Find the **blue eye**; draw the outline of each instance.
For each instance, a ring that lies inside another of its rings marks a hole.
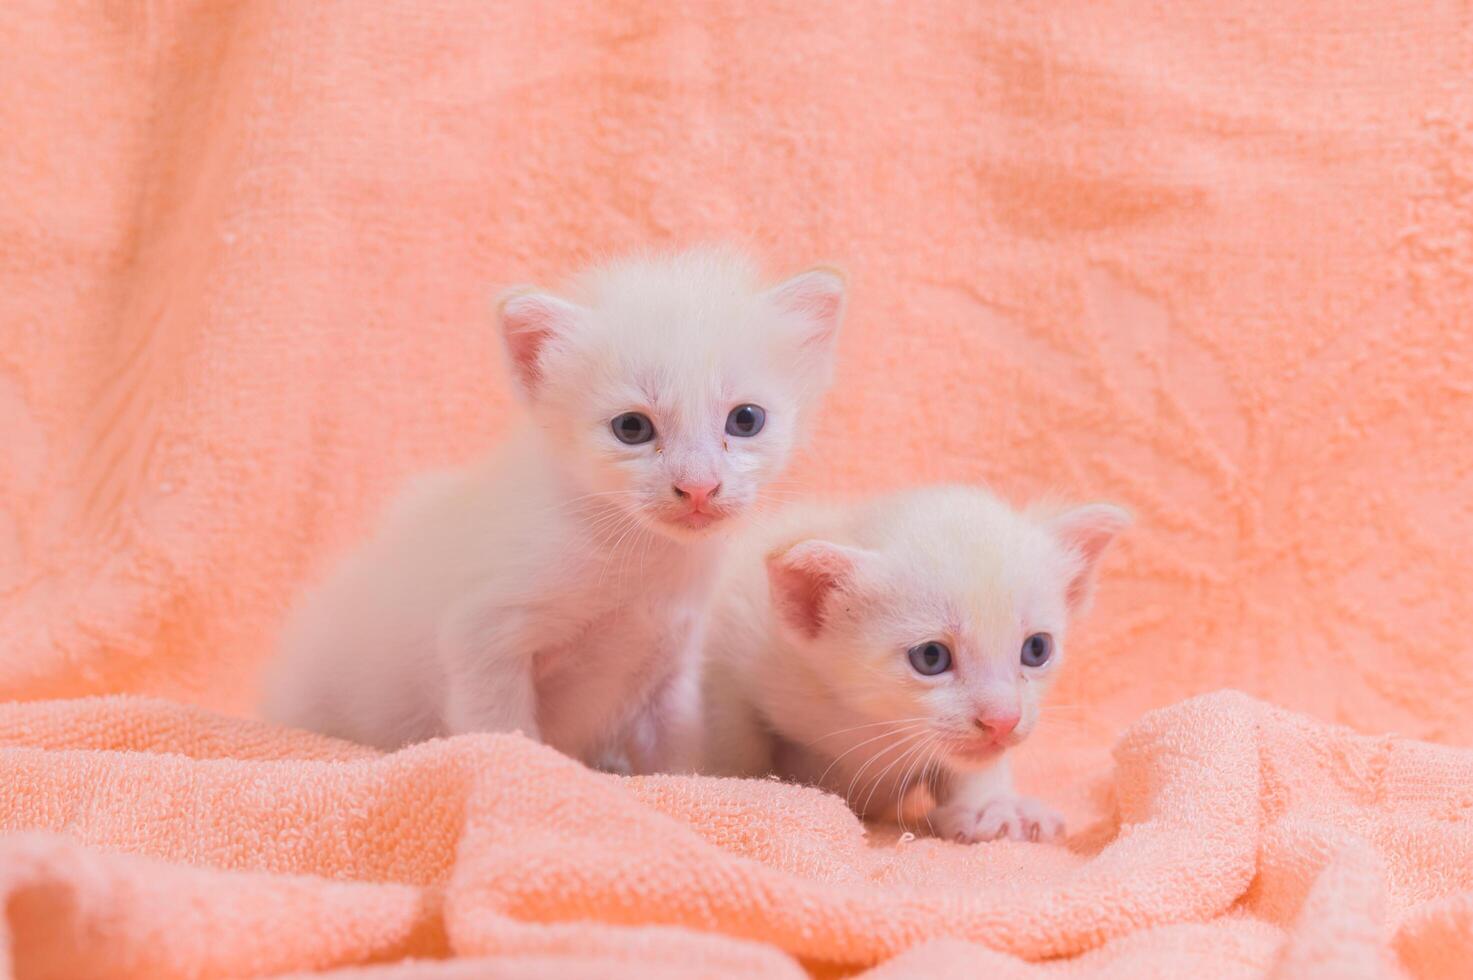
[[[1033,667],[1040,666],[1049,660],[1053,651],[1053,644],[1052,637],[1046,633],[1036,633],[1028,637],[1023,644],[1020,658],[1023,665]]]
[[[733,409],[728,415],[725,431],[731,435],[745,438],[754,436],[761,431],[765,423],[765,410],[759,406],[752,404],[744,404]]]
[[[615,417],[611,422],[611,428],[616,437],[625,444],[634,445],[646,443],[654,438],[655,430],[651,421],[646,415],[636,412],[628,412]]]
[[[952,655],[948,646],[938,641],[930,641],[913,647],[908,650],[908,658],[911,665],[922,676],[934,676],[948,671],[952,665]]]

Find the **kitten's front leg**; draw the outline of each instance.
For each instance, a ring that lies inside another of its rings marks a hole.
[[[1064,820],[1055,810],[1037,799],[1017,795],[1014,789],[1008,760],[1004,756],[994,767],[978,772],[950,772],[941,779],[937,789],[939,805],[928,814],[928,820],[936,836],[966,843],[998,839],[1052,841],[1063,838]]]
[[[520,731],[528,737],[541,742],[532,672],[532,641],[528,616],[522,610],[502,608],[475,597],[456,606],[442,623],[437,643],[446,682],[443,721],[448,734]]]
[[[625,745],[633,774],[669,773],[686,774],[700,770],[703,753],[703,742],[701,678],[698,664],[692,660],[682,664],[656,691],[649,704],[634,721]]]

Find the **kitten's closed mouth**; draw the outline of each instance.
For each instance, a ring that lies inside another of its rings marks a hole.
[[[985,762],[993,759],[1005,750],[1007,746],[988,739],[953,739],[948,741],[947,745],[949,753],[954,757],[971,762]]]
[[[724,515],[700,511],[693,511],[667,519],[667,523],[689,530],[696,531],[703,530],[722,520]]]

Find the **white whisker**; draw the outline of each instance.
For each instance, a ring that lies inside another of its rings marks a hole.
[[[866,811],[854,807],[852,798],[854,787],[865,771],[888,752],[896,749],[919,738],[924,738],[927,732],[923,729],[903,736],[894,743],[871,755],[855,774],[844,797],[857,814],[864,816]],[[894,765],[893,761],[880,773],[880,777]],[[869,785],[878,786],[877,782],[873,780]]]
[[[918,716],[910,718],[872,722],[840,729],[831,732],[811,742],[802,743],[809,747],[815,746],[820,742],[840,734],[848,733],[868,728],[885,725],[898,725],[929,720],[926,716]]]
[[[888,731],[867,739],[852,746],[833,760],[820,776],[816,784],[823,786],[830,771],[849,754],[866,745],[883,738],[900,734],[906,729],[901,729],[901,731],[893,732]]]

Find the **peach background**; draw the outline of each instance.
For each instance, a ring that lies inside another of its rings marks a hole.
[[[1058,700],[1094,749],[1143,709],[1227,684],[1328,720],[1461,743],[1472,740],[1473,344],[1473,32],[1466,3],[1351,2],[878,4],[445,3],[180,3],[0,6],[0,483],[0,692],[23,699],[133,690],[244,712],[286,603],[308,573],[358,534],[409,471],[481,452],[511,412],[486,311],[495,284],[558,277],[598,254],[726,235],[754,246],[779,273],[821,258],[844,263],[855,284],[837,388],[798,480],[815,489],[868,489],[936,479],[987,480],[1016,498],[1049,488],[1128,503],[1141,523],[1109,565],[1097,615],[1081,631]]]
[[[0,700],[0,757],[0,975],[234,976],[429,954],[500,957],[435,974],[802,976],[801,965],[906,976],[1444,976],[1473,957],[1473,752],[1388,737],[1386,731],[1473,745],[1473,336],[1473,12],[1465,1],[868,3],[144,2],[0,2]],[[1050,489],[1130,504],[1141,521],[1109,563],[1096,615],[1079,630],[1050,720],[1024,750],[1023,781],[1063,805],[1078,830],[1068,849],[870,838],[836,798],[763,780],[614,779],[513,736],[466,736],[385,756],[213,712],[247,713],[285,606],[307,575],[360,534],[408,472],[482,452],[511,412],[486,309],[498,283],[559,277],[598,254],[721,236],[749,243],[781,274],[821,258],[845,263],[855,285],[837,389],[797,481],[816,490],[868,490],[933,479],[987,480],[1017,498]],[[425,963],[369,976],[428,976]]]

